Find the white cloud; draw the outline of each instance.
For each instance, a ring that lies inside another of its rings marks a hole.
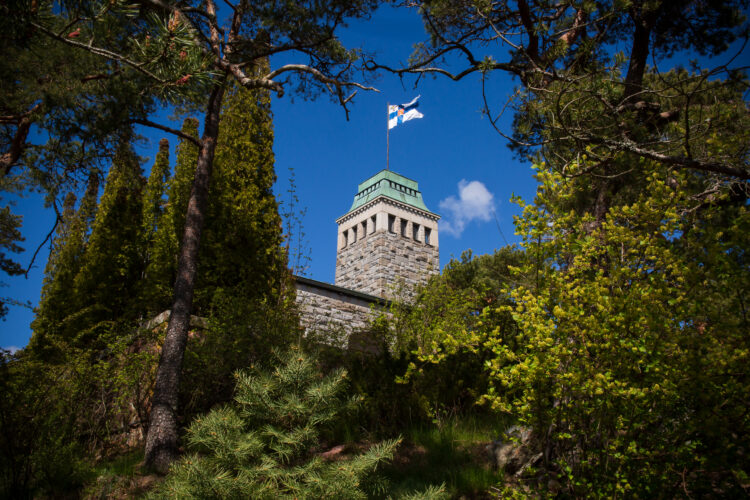
[[[20,348],[16,346],[9,346],[5,347],[2,347],[2,350],[3,349],[10,352],[12,354],[13,354],[21,349]]]
[[[468,223],[475,220],[482,221],[489,221],[494,211],[494,196],[481,181],[469,181],[462,179],[458,184],[458,197],[450,196],[440,202],[439,206],[444,215],[440,222],[440,233],[447,233],[456,237],[460,236]]]

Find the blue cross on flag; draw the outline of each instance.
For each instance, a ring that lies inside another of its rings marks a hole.
[[[395,105],[388,105],[388,128],[389,130],[402,123],[415,118],[423,118],[423,115],[417,109],[419,96],[418,96],[407,104]]]

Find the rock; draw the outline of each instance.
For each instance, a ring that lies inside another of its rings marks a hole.
[[[507,473],[513,474],[515,472],[524,470],[529,466],[531,462],[538,460],[540,455],[534,453],[532,442],[532,433],[530,429],[518,426],[513,426],[505,432],[502,437],[487,445],[486,449],[495,467],[499,470],[503,470]]]
[[[329,450],[318,454],[321,458],[332,461],[337,460],[341,458],[341,454],[345,451],[347,445],[339,445],[335,446]]]

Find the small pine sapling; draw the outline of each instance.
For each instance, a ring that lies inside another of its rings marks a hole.
[[[243,498],[263,499],[322,498],[353,499],[367,498],[365,484],[378,466],[391,458],[399,440],[383,441],[361,454],[336,461],[327,461],[315,453],[322,432],[356,404],[357,399],[345,397],[346,372],[340,369],[326,376],[321,375],[314,360],[295,346],[288,353],[279,355],[280,364],[271,371],[252,370],[238,373],[233,405],[214,410],[190,424],[187,437],[190,454],[185,456],[171,468],[170,473],[155,496],[161,498]]]

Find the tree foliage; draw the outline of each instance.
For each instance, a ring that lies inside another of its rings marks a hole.
[[[198,307],[205,309],[211,301],[209,297],[219,289],[247,298],[264,298],[274,305],[279,300],[286,263],[281,252],[282,237],[281,221],[276,200],[272,190],[276,177],[274,169],[273,141],[274,135],[269,93],[263,89],[248,90],[233,84],[225,97],[217,146],[204,236],[200,258],[203,263],[198,285],[201,290],[196,299]]]
[[[192,452],[173,466],[158,496],[172,498],[324,498],[367,498],[366,485],[368,478],[380,464],[391,458],[398,441],[388,441],[374,445],[366,452],[340,461],[327,461],[316,454],[323,432],[352,407],[357,400],[345,397],[346,373],[340,370],[323,377],[317,370],[314,360],[296,347],[280,356],[278,367],[265,371],[254,369],[237,375],[236,392],[233,405],[217,409],[195,420],[188,429],[188,443]]]
[[[690,212],[689,176],[680,174],[647,160],[639,166],[648,184],[632,201],[609,209],[604,222],[591,231],[592,216],[568,211],[564,206],[578,193],[561,175],[540,166],[540,187],[534,204],[526,205],[518,223],[527,253],[547,264],[536,287],[523,286],[508,288],[513,304],[504,307],[519,325],[517,342],[511,346],[500,338],[489,338],[487,344],[495,354],[490,370],[495,387],[486,398],[499,410],[511,413],[535,431],[542,442],[547,471],[573,495],[634,496],[712,495],[717,491],[740,492],[747,473],[740,456],[750,429],[745,409],[749,395],[743,369],[748,353],[743,305],[747,294],[746,231],[748,216],[745,204],[712,205]],[[518,272],[531,273],[528,264]],[[724,220],[720,230],[714,223]]]
[[[523,0],[515,3],[429,0],[417,3],[431,39],[419,46],[405,68],[386,68],[399,74],[442,74],[456,80],[475,74],[481,76],[485,111],[492,124],[522,156],[540,152],[547,164],[569,175],[581,174],[566,170],[587,154],[583,170],[606,177],[621,175],[625,169],[613,166],[622,151],[634,158],[659,161],[680,169],[692,169],[704,172],[709,181],[721,176],[744,181],[749,180],[746,126],[721,119],[734,113],[743,123],[748,119],[745,100],[736,97],[720,106],[706,105],[717,92],[745,92],[748,86],[743,67],[733,68],[731,64],[739,61],[744,44],[728,63],[705,69],[699,66],[663,78],[660,61],[689,52],[714,56],[726,51],[736,39],[748,36],[744,13],[748,2],[661,1],[595,2],[574,0],[555,3]],[[484,84],[497,71],[508,72],[520,81],[515,94],[505,103],[499,103]],[[717,152],[705,148],[705,140],[713,134],[737,134],[739,147]],[[500,129],[500,117],[506,108],[515,111],[513,132]],[[669,140],[653,140],[660,136],[668,136]],[[385,67],[372,62],[370,67]]]
[[[94,174],[76,212],[74,195],[68,195],[47,268],[43,296],[29,347],[24,351],[28,364],[12,358],[12,379],[23,379],[33,363],[47,364],[66,376],[52,382],[50,390],[63,399],[74,398],[80,403],[71,408],[71,426],[63,438],[76,445],[82,456],[99,453],[138,439],[138,432],[146,430],[159,346],[164,330],[148,321],[169,307],[177,266],[178,240],[183,229],[198,148],[187,138],[179,143],[173,177],[169,173],[168,142],[162,141],[147,181],[142,175],[139,162],[126,138],[115,155],[98,204],[99,176]],[[296,324],[291,313],[279,218],[271,188],[274,179],[271,118],[267,91],[231,93],[222,117],[231,125],[221,137],[220,153],[207,226],[208,242],[204,249],[205,267],[199,279],[197,313],[203,316],[201,331],[194,334],[186,352],[185,386],[180,395],[182,421],[231,399],[234,370],[269,356],[275,346],[288,343]],[[186,136],[197,135],[198,121],[187,119],[182,130]],[[31,471],[32,481],[38,481],[39,469]]]
[[[200,254],[201,266],[196,287],[195,314],[209,319],[205,336],[187,349],[184,371],[186,386],[181,392],[186,416],[206,411],[216,404],[230,400],[235,382],[231,374],[258,359],[264,359],[271,355],[273,349],[293,341],[296,320],[291,310],[293,305],[292,287],[282,247],[281,222],[272,188],[276,178],[274,169],[273,134],[269,93],[263,89],[248,90],[233,84],[224,102],[204,234]],[[221,366],[215,363],[214,359],[222,359]]]
[[[484,84],[496,70],[510,72],[521,81],[508,105],[515,113],[512,132],[501,130],[495,102],[484,85],[485,113],[521,156],[534,159],[539,182],[537,197],[516,220],[525,257],[510,267],[510,279],[494,290],[500,301],[485,308],[470,328],[438,333],[431,357],[441,362],[443,346],[456,341],[454,349],[482,348],[489,372],[487,392],[480,399],[532,429],[540,458],[536,472],[528,473],[520,489],[508,484],[507,495],[524,492],[603,497],[625,496],[648,497],[743,495],[748,475],[743,456],[748,436],[746,362],[747,239],[748,122],[747,79],[743,68],[732,69],[732,62],[706,69],[696,63],[666,71],[658,67],[665,59],[690,53],[718,55],[746,33],[745,2],[482,2],[446,2],[434,0],[418,3],[431,39],[419,47],[407,67],[392,70],[400,74],[442,74],[457,79],[478,73]],[[496,329],[491,317],[509,317],[512,328]],[[453,54],[466,63],[459,71],[449,72]]]
[[[61,381],[67,376],[66,369],[27,359],[22,360],[5,351],[0,351],[0,418],[4,431],[0,440],[0,496],[7,498],[32,498],[40,492],[74,490],[84,479],[83,448],[75,437],[75,410],[81,402],[73,392],[59,390]]]
[[[93,353],[104,348],[117,324],[131,324],[137,313],[134,307],[135,290],[143,270],[139,246],[140,241],[143,179],[139,163],[126,136],[122,141],[109,172],[101,199],[97,205],[98,184],[97,175],[92,173],[90,182],[74,220],[64,222],[56,239],[54,251],[48,269],[38,314],[32,326],[36,332],[30,344],[39,356],[48,346],[58,350],[64,346],[90,349]],[[73,214],[69,209],[67,218]]]
[[[146,296],[145,307],[148,314],[155,315],[169,307],[177,270],[177,260],[180,238],[184,229],[185,215],[199,149],[190,141],[184,138],[178,143],[176,158],[173,173],[166,186],[162,186],[167,195],[166,204],[159,215],[152,238],[150,252],[152,256],[149,260],[143,289]],[[181,132],[194,137],[198,135],[198,121],[192,118],[188,118],[183,121]]]
[[[139,315],[134,305],[138,282],[143,272],[142,254],[139,247],[141,227],[143,187],[145,183],[139,162],[126,136],[119,146],[108,175],[83,256],[80,270],[74,280],[72,289],[67,292],[74,297],[75,309],[65,321],[70,335],[67,340],[78,346],[94,350],[103,348],[116,323],[131,324]],[[96,343],[105,340],[104,344]]]
[[[92,221],[96,212],[99,185],[100,181],[98,172],[92,172],[89,176],[87,187],[75,215],[70,205],[73,200],[68,196],[67,208],[63,213],[63,219],[54,238],[49,259],[45,271],[45,275],[40,302],[36,317],[31,326],[34,332],[29,342],[29,350],[45,358],[55,355],[62,346],[58,345],[59,340],[65,337],[65,321],[73,311],[72,292],[74,285],[74,280],[81,268],[81,262]]]
[[[135,73],[147,95],[173,103],[189,104],[206,103],[205,131],[200,139],[179,134],[200,147],[182,235],[170,318],[157,377],[147,449],[147,462],[164,472],[177,453],[177,423],[175,409],[195,290],[202,232],[207,210],[215,149],[219,133],[219,120],[226,83],[230,78],[245,88],[273,90],[281,97],[294,75],[298,94],[307,97],[325,91],[345,109],[358,89],[373,90],[353,79],[359,52],[347,50],[335,35],[335,31],[347,18],[368,16],[377,4],[374,0],[285,3],[279,6],[276,2],[241,2],[230,4],[233,14],[226,24],[220,22],[215,1],[202,2],[154,0],[142,3],[138,12],[128,3],[97,1],[62,5],[58,16],[52,22],[34,18],[29,24],[62,44],[100,57],[114,66],[122,65]],[[270,56],[281,53],[302,57],[304,62],[283,65],[273,70],[263,67]],[[169,127],[152,122],[145,117],[154,108],[143,105],[133,110],[129,120],[176,133]],[[118,44],[108,36],[98,36],[100,30],[112,24],[121,25],[128,34],[128,44]],[[112,70],[105,72],[105,78],[114,75]],[[79,36],[88,43],[77,42]]]

